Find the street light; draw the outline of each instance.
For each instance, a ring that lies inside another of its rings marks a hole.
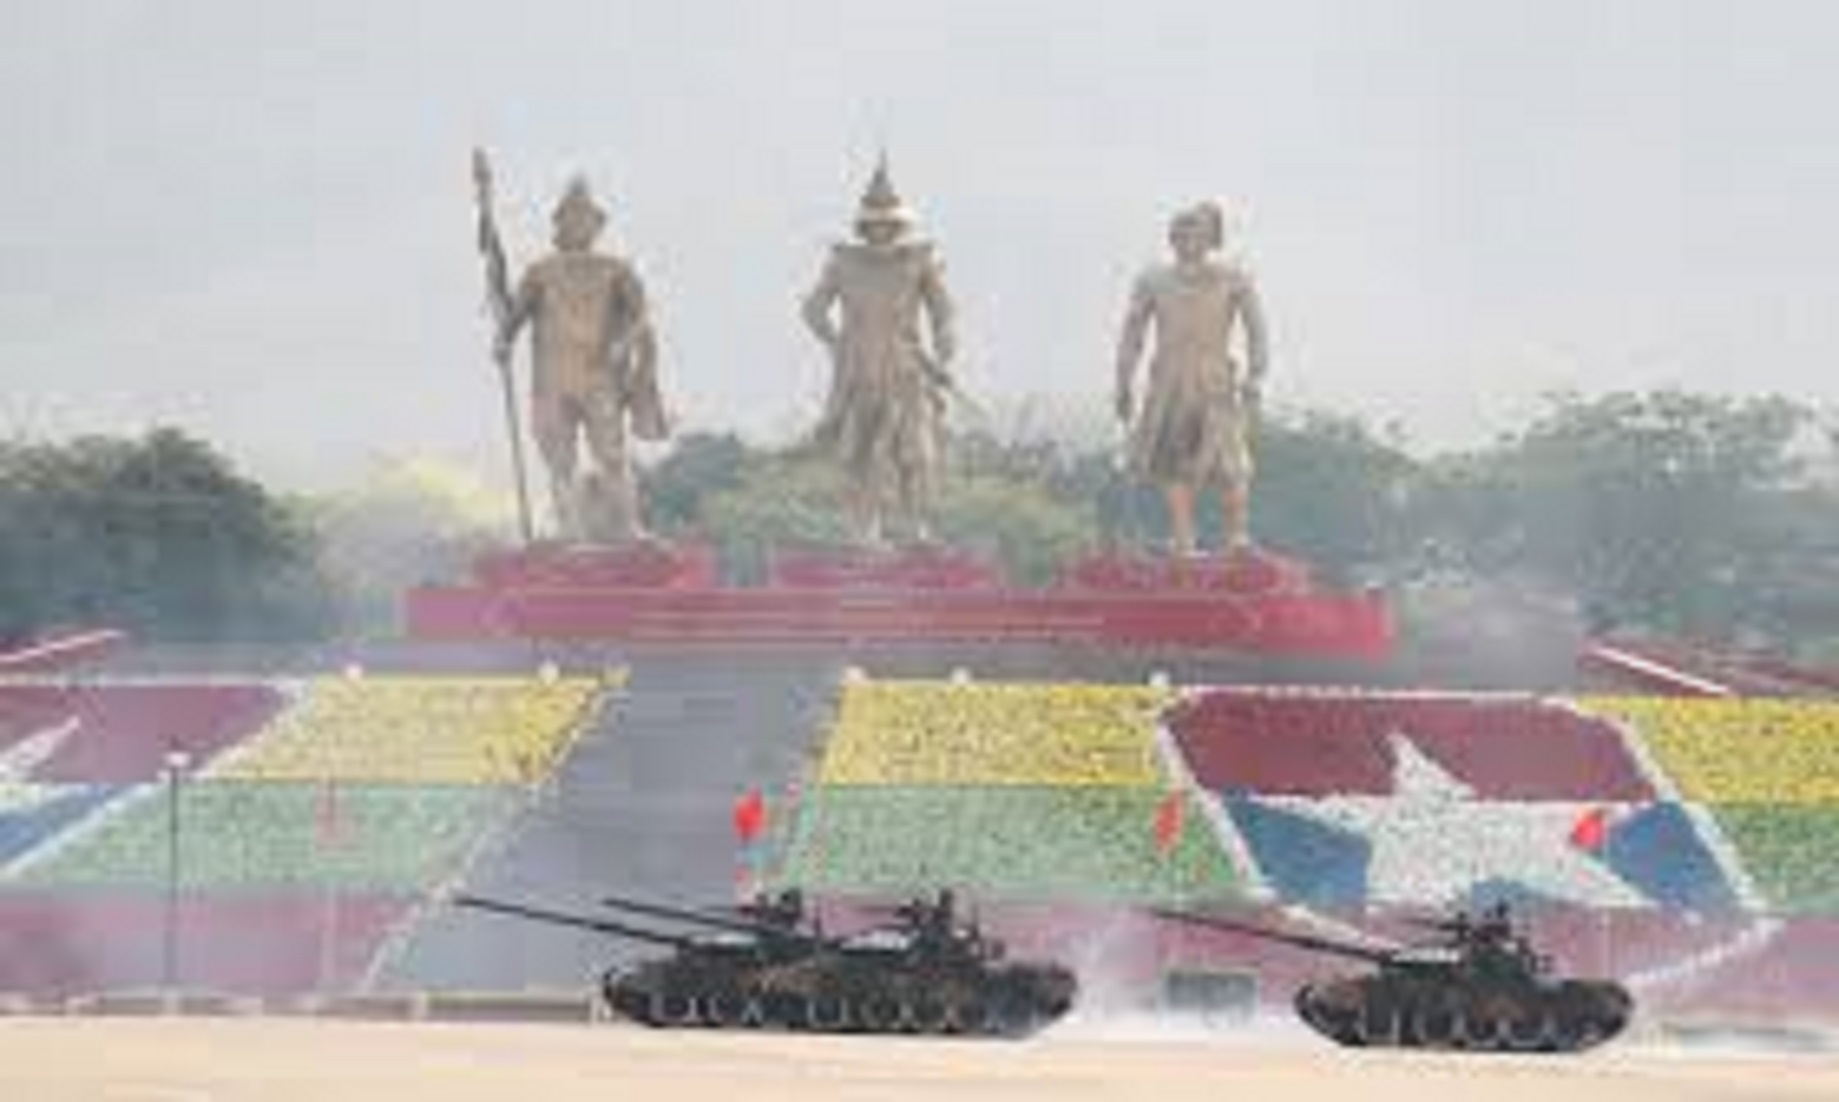
[[[178,969],[178,909],[181,877],[180,854],[180,802],[181,782],[189,762],[189,754],[176,748],[165,755],[164,766],[168,800],[167,881],[164,940],[162,966],[163,986],[169,994],[176,989]]]

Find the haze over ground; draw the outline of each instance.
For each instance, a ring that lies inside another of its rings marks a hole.
[[[497,154],[507,242],[520,263],[545,244],[548,210],[570,172],[585,170],[613,209],[612,235],[649,281],[664,339],[664,387],[687,425],[784,438],[813,417],[827,370],[794,310],[884,143],[902,190],[944,246],[962,315],[965,386],[986,398],[1048,393],[1100,408],[1131,274],[1161,253],[1164,218],[1175,204],[1211,194],[1244,201],[1243,244],[1263,283],[1276,345],[1271,397],[1395,419],[1425,446],[1474,443],[1525,416],[1542,390],[1670,385],[1839,402],[1831,287],[1839,285],[1838,76],[1830,62],[1839,10],[1820,3],[1631,2],[1155,3],[568,2],[399,4],[102,1],[18,8],[0,48],[0,430],[45,435],[176,421],[219,443],[263,477],[308,487],[346,480],[377,452],[442,455],[499,476],[502,432],[472,242],[467,151],[482,143]]]

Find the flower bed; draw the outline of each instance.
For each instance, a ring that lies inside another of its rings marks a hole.
[[[1839,804],[1839,703],[1797,699],[1746,699],[1596,698],[1579,701],[1588,710],[1632,725],[1652,749],[1663,767],[1690,800],[1711,803],[1760,804]]]
[[[336,886],[343,889],[407,891],[425,887],[453,868],[481,833],[500,820],[514,805],[516,789],[473,786],[336,785],[329,800],[321,784],[218,782],[193,782],[180,790],[180,878],[185,889],[235,889]],[[151,786],[131,797],[134,803],[38,860],[25,863],[13,876],[18,883],[82,887],[156,888],[165,884],[168,873],[168,803],[163,789]]]
[[[983,898],[1074,898],[1088,900],[1161,901],[1234,898],[1240,881],[1191,800],[1186,810],[1186,830],[1167,859],[1155,847],[1154,823],[1163,792],[1154,788],[1095,787],[824,786],[809,794],[800,811],[780,880],[815,890],[898,894],[938,886],[964,888]]]
[[[222,760],[210,775],[225,779],[314,781],[329,777],[340,781],[469,784],[531,783],[547,776],[582,725],[598,683],[590,679],[380,677],[355,680],[329,679],[315,682],[304,702],[281,717],[240,752]]]
[[[1157,715],[1173,697],[1168,691],[1128,686],[1020,684],[953,685],[941,682],[877,682],[849,686],[843,694],[838,721],[825,755],[821,777],[824,784],[1121,785],[1160,784],[1154,737]]]
[[[1839,913],[1839,806],[1802,805],[1783,806],[1751,805],[1721,805],[1715,810],[1719,822],[1742,856],[1745,867],[1771,908],[1796,913]]]
[[[1611,725],[1540,698],[1486,695],[1428,695],[1371,691],[1319,692],[1229,688],[1198,693],[1171,711],[1169,723],[1195,775],[1206,788],[1292,795],[1385,794],[1394,784],[1394,737],[1401,736],[1482,797],[1509,800],[1645,800],[1654,796]]]

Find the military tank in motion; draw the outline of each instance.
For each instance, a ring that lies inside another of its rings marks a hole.
[[[1291,1000],[1298,1017],[1315,1032],[1345,1046],[1447,1049],[1487,1052],[1579,1053],[1621,1034],[1633,1015],[1633,996],[1615,981],[1559,977],[1514,927],[1506,905],[1497,904],[1478,922],[1463,913],[1424,923],[1441,935],[1431,944],[1388,950],[1282,931],[1219,917],[1156,909],[1159,917],[1195,926],[1227,931],[1372,964],[1375,971],[1302,986]]]
[[[795,889],[719,912],[617,897],[602,900],[618,917],[579,914],[465,894],[454,897],[456,905],[532,921],[587,930],[669,949],[665,955],[605,971],[599,989],[608,1006],[621,1016],[650,1026],[801,1030],[829,1033],[920,1034],[1019,1038],[1029,1036],[1068,1013],[1078,992],[1075,975],[1057,963],[1006,961],[1004,945],[958,917],[951,892],[912,900],[896,908],[896,921],[840,937],[827,934]],[[635,924],[635,919],[660,920],[691,931]]]

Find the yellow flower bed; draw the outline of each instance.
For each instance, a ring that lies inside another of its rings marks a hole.
[[[1168,690],[1129,686],[1061,684],[967,684],[897,681],[847,685],[822,766],[821,779],[826,784],[1091,785],[1142,786],[1162,783],[1154,743],[1156,716],[1174,697]]]
[[[331,678],[313,682],[304,700],[278,717],[241,752],[227,755],[208,774],[218,778],[258,780],[311,780],[324,778],[351,781],[476,784],[533,783],[549,774],[585,719],[592,695],[604,683],[590,678],[373,676],[360,679]]]
[[[1839,702],[1764,698],[1734,699],[1648,698],[1587,698],[1579,703],[1592,713],[1629,724],[1638,731],[1688,799],[1707,803],[1792,804],[1839,803]]]

